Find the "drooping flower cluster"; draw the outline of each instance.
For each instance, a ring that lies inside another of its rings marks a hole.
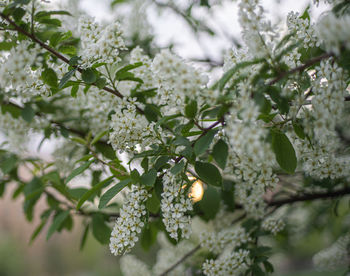
[[[346,234],[338,239],[336,242],[329,247],[323,250],[316,254],[313,258],[313,262],[315,266],[318,270],[325,271],[333,271],[348,266],[349,262],[350,253],[349,249],[350,241],[350,235]]]
[[[141,85],[140,90],[145,90],[149,89],[154,88],[154,84],[153,75],[151,69],[151,60],[148,56],[144,54],[142,49],[139,47],[135,47],[137,48],[133,49],[130,55],[130,61],[132,64],[140,62],[143,64],[141,67],[136,68],[132,71],[136,77],[142,79],[143,83]]]
[[[168,172],[167,171],[163,177],[163,190],[161,204],[161,209],[163,217],[163,222],[165,226],[167,231],[173,239],[185,238],[189,238],[191,231],[191,226],[190,224],[191,220],[189,215],[185,214],[193,209],[191,199],[187,195],[183,187],[182,186],[184,185],[182,179],[177,177]]]
[[[239,275],[247,270],[251,261],[249,256],[250,252],[244,249],[240,249],[236,252],[230,253],[223,257],[215,260],[206,260],[202,267],[204,274],[208,276],[218,276],[235,275]]]
[[[262,228],[267,231],[271,232],[274,236],[275,235],[279,232],[282,231],[285,226],[285,223],[280,219],[276,219],[271,217],[266,219],[265,219],[262,224]]]
[[[262,197],[268,188],[272,188],[277,184],[278,179],[271,169],[274,164],[274,155],[269,145],[263,141],[267,134],[266,130],[261,123],[257,119],[259,112],[257,106],[250,97],[251,89],[249,84],[240,84],[238,92],[240,97],[232,111],[227,123],[226,132],[232,149],[229,153],[229,158],[225,173],[236,181],[235,192],[237,197],[243,205],[244,209],[251,215],[257,217],[263,216],[265,204]]]
[[[126,48],[124,41],[122,37],[122,33],[120,25],[118,22],[115,22],[106,26],[103,26],[95,22],[93,18],[85,15],[81,17],[79,21],[78,28],[80,32],[81,46],[81,50],[80,55],[82,59],[81,62],[82,62],[81,67],[89,67],[96,63],[114,63],[120,61],[119,55],[121,50],[125,50]]]
[[[164,112],[167,114],[175,111],[184,106],[186,96],[187,97],[199,101],[203,95],[201,92],[207,83],[208,82],[208,78],[200,73],[192,67],[183,62],[180,58],[173,54],[168,50],[164,50],[157,54],[153,61],[151,68],[155,78],[155,83],[158,89],[158,93],[156,101],[158,105],[165,105]]]
[[[131,190],[127,196],[126,200],[123,205],[122,209],[120,211],[120,215],[116,221],[112,233],[111,232],[110,244],[109,244],[111,253],[115,255],[121,255],[126,253],[130,251],[134,246],[138,239],[138,235],[144,225],[143,217],[144,217],[146,213],[145,202],[150,196],[146,189],[135,185],[131,185]]]
[[[293,41],[298,42],[302,42],[303,47],[306,48],[310,48],[314,47],[319,46],[319,42],[315,32],[314,25],[310,23],[308,18],[301,18],[299,13],[297,12],[290,12],[287,17],[287,26],[289,31],[294,34],[293,39]]]
[[[200,234],[200,242],[202,246],[208,249],[213,253],[218,254],[222,252],[227,247],[233,248],[238,247],[242,245],[251,241],[249,234],[241,227],[227,227],[220,231],[216,232],[211,232],[205,231]]]
[[[150,276],[152,275],[149,269],[146,264],[133,255],[124,255],[120,260],[120,267],[123,274],[123,276]]]
[[[345,75],[342,69],[332,60],[321,61],[320,66],[316,68],[316,78],[314,82],[314,96],[311,101],[312,109],[302,109],[301,115],[304,120],[304,125],[305,131],[314,141],[312,145],[308,141],[295,138],[295,143],[298,154],[304,162],[304,169],[306,173],[316,178],[329,178],[333,179],[342,177],[349,174],[347,169],[350,163],[349,157],[336,155],[337,149],[339,149],[340,144],[337,137],[336,128],[337,124],[343,115],[344,107],[344,97],[349,94],[346,90],[346,84],[344,80]],[[328,143],[331,139],[332,143]]]
[[[148,146],[153,142],[157,140],[157,135],[154,129],[155,122],[149,123],[145,117],[137,113],[136,107],[132,104],[128,104],[126,109],[119,110],[112,116],[110,126],[112,130],[109,137],[109,141],[113,147],[117,151],[128,151],[133,152],[136,150],[136,146],[139,145],[143,149]],[[129,102],[133,100],[130,98]]]
[[[239,21],[242,28],[242,35],[245,43],[251,53],[253,53],[255,58],[269,56],[272,50],[271,39],[276,36],[276,35],[270,21],[266,20],[264,17],[264,9],[260,4],[260,0],[242,0],[239,4]]]
[[[23,98],[27,98],[33,96],[37,94],[37,89],[30,89],[37,85],[37,78],[33,77],[35,73],[31,68],[37,60],[37,56],[40,51],[40,46],[34,45],[28,41],[23,41],[15,47],[11,49],[8,56],[2,60],[0,58],[0,86],[10,91],[16,95]]]
[[[339,54],[341,47],[346,47],[348,50],[350,47],[350,15],[345,15],[340,17],[331,12],[330,12],[325,15],[321,17],[316,27],[318,37],[321,39],[325,46],[327,51],[333,52]]]

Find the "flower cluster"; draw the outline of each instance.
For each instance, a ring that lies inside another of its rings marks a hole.
[[[282,231],[285,226],[285,224],[282,219],[268,218],[263,221],[262,226],[263,229],[270,232],[274,235],[275,235],[279,232]]]
[[[139,145],[142,149],[149,145],[157,139],[157,134],[154,129],[155,123],[149,123],[145,117],[137,113],[136,107],[132,104],[128,104],[126,109],[119,110],[112,116],[110,124],[112,131],[110,132],[109,141],[113,147],[117,151],[126,151],[133,152],[136,150],[136,146]],[[134,100],[130,99],[129,98],[129,102]]]
[[[2,60],[0,58],[0,86],[9,90],[17,96],[24,98],[30,97],[34,95],[38,94],[36,89],[30,89],[37,86],[37,77],[33,77],[35,73],[31,68],[37,60],[37,56],[40,51],[40,47],[31,43],[27,41],[23,41],[15,47],[11,49],[8,56]]]
[[[180,58],[176,56],[167,50],[164,50],[155,57],[151,66],[155,79],[155,83],[158,87],[157,104],[167,106],[164,109],[165,113],[169,113],[178,110],[179,107],[183,107],[185,102],[185,98],[188,97],[192,99],[200,100],[202,95],[201,91],[208,82],[208,78],[200,73],[192,67],[183,62]]]
[[[115,22],[106,26],[102,26],[95,22],[93,18],[88,16],[82,16],[79,21],[78,28],[80,32],[81,46],[81,50],[80,54],[82,59],[82,67],[89,67],[96,63],[114,63],[120,61],[119,54],[121,50],[125,50],[126,48],[124,41],[122,37],[122,33],[119,22]]]
[[[134,246],[138,239],[137,235],[141,232],[141,230],[144,225],[143,218],[146,214],[145,203],[149,196],[150,197],[149,193],[143,188],[139,186],[131,185],[131,190],[127,196],[127,198],[123,205],[122,209],[120,211],[120,215],[116,221],[113,230],[111,234],[110,243],[110,247],[111,253],[115,255],[119,255],[124,254],[130,251],[133,246]]]
[[[254,54],[254,57],[262,57],[269,56],[272,50],[271,39],[276,36],[276,35],[270,21],[266,20],[264,17],[264,9],[260,4],[260,0],[242,0],[239,4],[239,21],[242,28],[243,38],[246,45],[251,53]]]
[[[202,246],[208,249],[212,252],[216,254],[220,253],[227,247],[233,248],[238,247],[251,241],[251,239],[248,233],[241,227],[232,228],[234,227],[229,227],[217,232],[211,232],[205,231],[200,234],[200,242]]]
[[[338,17],[331,12],[321,17],[318,23],[316,28],[318,37],[322,40],[327,50],[335,53],[339,54],[341,47],[345,47],[349,49],[350,47],[350,16],[348,15]]]
[[[317,269],[322,270],[329,271],[333,271],[343,267],[347,267],[348,265],[350,254],[349,255],[350,236],[349,234],[345,234],[347,235],[341,237],[333,244],[330,247],[323,250],[316,254],[313,258],[313,262]]]
[[[305,131],[314,141],[312,145],[307,141],[299,139],[295,137],[295,145],[299,155],[304,162],[304,169],[306,173],[316,178],[339,178],[348,175],[347,167],[350,165],[350,158],[336,155],[337,150],[339,147],[339,143],[336,132],[336,125],[343,115],[344,107],[344,98],[348,93],[346,90],[346,84],[344,80],[345,76],[343,70],[332,60],[321,61],[320,66],[316,68],[316,78],[314,82],[314,96],[311,101],[312,109],[303,109],[300,115],[304,120],[304,127]],[[332,139],[332,143],[328,142]]]
[[[151,60],[148,56],[144,54],[142,49],[139,47],[135,47],[137,48],[133,49],[130,55],[130,63],[136,63],[141,62],[143,66],[134,69],[133,72],[135,76],[135,77],[139,78],[143,80],[143,82],[140,88],[140,90],[145,90],[150,89],[154,87],[154,82],[153,75],[151,69],[151,65],[152,61]]]
[[[250,252],[248,250],[240,249],[236,252],[233,252],[228,254],[228,255],[223,257],[216,260],[206,260],[202,266],[204,274],[208,276],[218,276],[235,275],[239,275],[247,270],[251,261],[249,256]]]
[[[151,276],[152,274],[146,264],[135,257],[136,256],[130,255],[124,255],[120,260],[120,267],[123,274],[123,276]]]
[[[182,179],[177,177],[168,172],[167,171],[163,177],[163,190],[161,204],[161,209],[163,217],[163,222],[168,232],[172,238],[178,240],[179,237],[184,238],[189,238],[191,233],[190,216],[185,213],[192,210],[192,204],[191,199],[189,199],[183,187],[183,183]]]
[[[225,173],[236,181],[235,192],[237,197],[243,205],[245,210],[254,217],[263,217],[265,204],[263,200],[263,196],[267,188],[273,188],[278,183],[278,179],[272,170],[275,160],[274,155],[269,145],[263,141],[267,134],[267,130],[263,126],[257,119],[259,111],[257,106],[250,97],[251,91],[250,85],[241,83],[238,90],[240,97],[235,104],[231,111],[231,115],[227,121],[226,133],[229,139],[230,144],[233,150],[230,150],[228,162]]]
[[[297,12],[290,12],[287,17],[287,26],[290,33],[294,33],[295,35],[293,36],[295,42],[302,42],[303,47],[306,48],[310,48],[319,46],[318,38],[317,37],[315,31],[314,25],[310,23],[308,18],[301,18],[299,13]]]

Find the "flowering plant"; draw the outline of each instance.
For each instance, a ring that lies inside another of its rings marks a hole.
[[[54,4],[33,0],[4,0],[0,8],[0,64],[0,126],[5,138],[0,151],[0,195],[11,182],[17,185],[13,196],[24,195],[23,209],[28,220],[33,220],[35,205],[41,197],[46,199],[47,207],[41,215],[41,222],[32,235],[33,241],[48,223],[47,240],[56,232],[72,229],[74,216],[83,216],[85,228],[82,237],[82,248],[89,232],[102,244],[108,244],[113,255],[127,255],[139,241],[147,251],[158,238],[161,245],[155,266],[150,268],[131,254],[121,259],[121,267],[125,275],[184,275],[186,269],[194,274],[199,270],[206,275],[266,275],[274,271],[270,258],[271,248],[264,243],[267,238],[286,241],[295,234],[290,226],[296,222],[295,214],[302,209],[310,210],[308,202],[325,216],[331,216],[334,206],[343,208],[350,192],[349,119],[350,4],[348,0],[327,1],[331,8],[316,21],[311,20],[308,9],[301,15],[293,12],[288,14],[284,31],[280,31],[266,18],[264,9],[257,0],[239,0],[239,23],[242,29],[242,44],[226,53],[223,64],[207,59],[208,71],[202,70],[167,49],[160,50],[154,45],[152,33],[139,29],[148,27],[143,14],[133,15],[135,30],[116,21],[107,25],[99,23],[72,5],[67,10],[58,10]],[[348,266],[350,241],[345,213],[342,217],[340,238],[333,246],[315,255],[314,261],[322,268]],[[214,31],[192,13],[194,8],[209,9],[216,4],[209,1],[191,1],[188,7],[153,0],[143,4],[171,10],[186,21],[195,33],[203,32],[215,35]],[[46,141],[57,141],[51,160],[29,154],[27,149],[29,133],[43,138],[38,148]],[[80,175],[89,186],[79,187],[71,184]],[[18,170],[25,167],[31,176],[30,180],[24,179]],[[222,76],[214,80],[213,68],[223,68]],[[194,254],[201,263],[190,261]],[[133,5],[140,6],[140,1],[131,1]],[[112,1],[113,6],[125,1]],[[312,216],[309,212],[303,222]],[[320,227],[331,227],[325,223]]]

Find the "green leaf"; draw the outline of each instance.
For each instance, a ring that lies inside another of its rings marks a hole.
[[[89,225],[88,223],[85,227],[81,241],[80,246],[80,251],[83,250],[84,246],[85,246],[88,235],[89,229]]]
[[[98,88],[102,89],[106,86],[107,80],[104,78],[98,78],[95,84]]]
[[[92,217],[92,232],[97,241],[98,241],[102,244],[106,244],[109,242],[111,230],[106,224],[104,218],[102,214],[94,214]]]
[[[220,203],[221,199],[219,193],[214,187],[208,186],[203,195],[203,198],[198,203],[198,205],[200,209],[203,213],[204,214],[204,218],[207,220],[215,218],[216,215],[220,208]]]
[[[90,165],[94,162],[94,158],[93,160],[91,160],[87,162],[86,162],[79,167],[73,170],[70,174],[66,179],[65,184],[66,184],[73,179],[73,178],[82,173],[87,169],[91,166]]]
[[[101,138],[108,134],[109,132],[110,131],[107,130],[103,131],[96,135],[92,141],[91,140],[91,145],[93,145],[98,142]]]
[[[156,241],[158,229],[157,230],[156,222],[151,222],[153,223],[150,223],[143,229],[141,234],[140,241],[141,245],[144,250],[149,250],[151,247]]]
[[[66,219],[67,218],[69,214],[69,210],[65,210],[67,211],[60,211],[55,217],[52,223],[52,224],[49,229],[46,238],[46,240],[50,240],[49,239],[55,231],[57,231]]]
[[[256,59],[258,60],[248,61],[242,62],[237,64],[232,68],[226,72],[223,76],[212,88],[215,89],[223,90],[223,89],[228,81],[230,80],[237,71],[251,65],[253,65],[261,62],[265,60],[261,59]]]
[[[26,13],[24,9],[21,8],[17,8],[13,11],[12,15],[15,20],[16,23],[17,21],[17,23],[22,19],[25,14]]]
[[[74,74],[76,70],[75,68],[66,73],[65,74],[60,81],[58,88],[61,89],[65,86],[65,85],[70,79]]]
[[[88,200],[92,195],[96,193],[104,187],[110,184],[113,180],[113,177],[115,176],[111,176],[97,184],[91,188],[91,189],[84,193],[84,194],[79,201],[76,207],[77,210],[81,209],[80,208],[86,200]]]
[[[35,115],[35,112],[32,107],[28,104],[26,104],[22,110],[21,115],[23,119],[29,123],[31,122]]]
[[[46,68],[41,74],[41,77],[44,83],[48,85],[53,88],[57,88],[58,86],[58,79],[56,74],[54,70],[50,68]]]
[[[217,131],[212,129],[198,140],[195,144],[194,147],[194,153],[198,156],[205,152],[209,147]]]
[[[79,88],[79,84],[76,84],[72,86],[71,91],[71,96],[74,98],[76,98]]]
[[[185,106],[185,116],[190,119],[195,118],[196,115],[198,110],[197,106],[197,102],[195,101],[191,101],[190,103]]]
[[[303,140],[303,138],[304,140],[306,136],[303,128],[301,124],[294,121],[292,124],[293,126],[293,128],[298,137]]]
[[[116,77],[118,80],[118,76],[119,76],[131,70],[139,67],[143,65],[143,63],[142,62],[138,62],[136,63],[127,65],[123,67],[116,72]]]
[[[7,51],[11,50],[12,47],[16,45],[14,44],[16,43],[3,41],[1,42],[0,43],[0,50],[3,51]]]
[[[92,83],[96,82],[97,78],[97,74],[96,73],[93,69],[89,68],[85,70],[82,73],[82,80],[87,83],[90,84],[94,84]]]
[[[216,186],[221,186],[222,184],[222,178],[220,173],[216,166],[213,165],[209,163],[196,161],[195,166],[195,170],[201,180],[203,180],[206,184]]]
[[[153,167],[151,170],[146,173],[143,174],[140,178],[140,184],[147,186],[148,186],[152,187],[154,184],[156,180],[157,176],[157,172]]]
[[[214,159],[221,169],[225,169],[227,159],[228,155],[228,151],[229,149],[227,144],[221,138],[214,146],[213,148],[212,155]]]
[[[32,234],[30,239],[29,244],[32,244],[37,237],[41,232],[45,225],[46,225],[47,219],[43,219],[39,225],[37,227]]]
[[[114,196],[115,196],[124,188],[131,182],[131,179],[124,179],[126,180],[121,181],[112,187],[103,194],[100,199],[98,207],[100,209],[104,208]]]
[[[1,162],[0,167],[3,173],[6,174],[10,173],[13,169],[15,169],[17,165],[18,159],[15,154],[10,154],[5,160]]]
[[[170,170],[171,173],[175,175],[176,175],[182,171],[184,167],[185,164],[184,161],[182,161],[178,163],[173,166]]]
[[[147,210],[154,214],[157,214],[160,208],[160,202],[156,194],[155,190],[153,190],[152,195],[152,197],[148,198],[146,202],[146,206]]]
[[[272,130],[271,135],[272,133],[272,147],[276,157],[276,159],[281,168],[287,172],[291,174],[294,173],[297,166],[297,160],[295,152],[293,146],[286,135],[285,134],[281,132],[276,130]]]

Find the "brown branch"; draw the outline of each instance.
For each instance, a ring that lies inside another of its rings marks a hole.
[[[189,257],[196,253],[201,247],[202,246],[198,245],[186,254],[179,260],[174,264],[167,269],[167,270],[160,274],[160,276],[164,276],[166,275],[173,270],[179,265],[183,262]]]
[[[326,53],[319,56],[313,58],[309,60],[302,65],[296,67],[288,71],[283,72],[280,74],[275,78],[269,82],[268,81],[268,85],[272,85],[276,83],[287,76],[295,73],[300,72],[313,65],[319,62],[324,59],[326,59],[333,56],[335,54],[331,53]]]
[[[302,195],[294,196],[289,198],[271,201],[272,202],[268,202],[268,206],[272,207],[274,206],[279,207],[288,204],[292,204],[292,203],[309,201],[323,199],[328,199],[340,197],[345,196],[350,194],[350,187],[346,187],[344,188],[339,190],[326,192],[312,193],[306,193]]]

